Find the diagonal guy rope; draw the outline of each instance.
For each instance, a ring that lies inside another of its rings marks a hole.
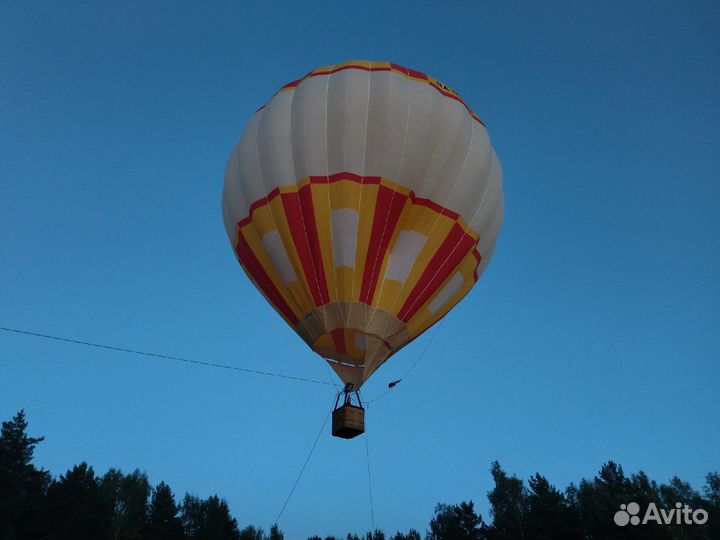
[[[370,461],[368,438],[367,432],[364,436],[365,442],[367,469],[368,482],[369,498],[370,505],[371,521],[372,527],[370,536],[371,540],[375,534],[376,529],[374,513],[373,493],[372,488],[372,483]]]
[[[435,329],[429,340],[426,342],[425,346],[412,364],[399,379],[395,381],[381,394],[365,402],[364,403],[366,407],[372,403],[375,402],[384,397],[394,389],[397,384],[404,380],[417,365],[431,346],[445,320],[443,317],[435,326]]]
[[[321,428],[316,437],[308,455],[292,487],[278,515],[275,520],[274,525],[277,525],[293,494],[306,468],[324,430],[328,419],[332,411],[329,409],[325,417]]]
[[[138,355],[164,359],[209,367],[219,368],[247,373],[274,377],[298,381],[333,386],[337,386],[332,383],[314,379],[258,370],[192,359],[169,355],[155,353],[133,349],[102,344],[45,334],[37,332],[28,331],[0,326],[0,330],[7,332],[69,343]]]

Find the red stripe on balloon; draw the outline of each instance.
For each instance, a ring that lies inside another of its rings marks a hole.
[[[325,275],[312,200],[312,194],[308,186],[305,186],[295,193],[282,193],[281,198],[295,247],[305,274],[307,283],[316,306],[325,305],[329,300],[328,290]]]
[[[314,206],[312,196],[311,186],[307,184],[299,190],[299,197],[302,208],[302,213],[305,223],[305,228],[313,259],[319,288],[321,296],[321,306],[329,302],[329,295],[321,247],[315,216]]]
[[[366,259],[360,295],[360,301],[366,304],[371,305],[379,277],[383,261],[407,198],[403,195],[381,185],[378,192],[370,239],[367,250],[368,255]]]
[[[333,183],[345,180],[365,185],[380,184],[381,180],[380,176],[362,176],[348,172],[342,172],[327,176],[310,176],[309,180],[311,184],[326,184]]]
[[[349,181],[366,185],[381,185],[381,177],[377,176],[362,176],[348,172],[342,172],[327,176],[309,176],[309,184],[327,184],[342,181]],[[453,220],[459,219],[459,214],[429,199],[418,197],[411,190],[408,195],[413,204],[424,206]],[[252,221],[252,213],[256,210],[268,204],[276,197],[281,194],[279,188],[275,188],[267,196],[257,200],[250,205],[249,215],[241,220],[239,224],[241,227],[246,225]],[[307,184],[301,188],[306,188]]]
[[[414,192],[410,192],[409,196],[411,201],[416,205],[424,206],[453,220],[456,220],[460,215],[448,209],[429,199],[421,198],[416,196]]]
[[[429,85],[441,94],[462,104],[472,117],[483,126],[485,125],[478,115],[472,111],[465,101],[456,93],[447,90],[445,86],[420,71],[413,70],[390,62],[390,67],[382,66],[367,66],[360,64],[352,64],[330,69],[312,71],[302,78],[287,84],[280,89],[279,92],[285,90],[294,90],[305,80],[313,77],[326,76],[339,72],[347,70],[357,70],[369,72],[398,72]],[[265,106],[258,109],[262,110]]]
[[[480,263],[482,259],[481,255],[477,249],[474,249],[472,252],[473,257],[476,259],[476,264],[475,268],[473,272],[473,279],[475,283],[477,282],[479,278],[477,270],[477,267]]]
[[[254,254],[241,231],[238,237],[236,247],[236,252],[241,263],[246,270],[271,303],[289,320],[292,325],[297,325],[298,319],[280,292],[275,286],[271,278],[265,271],[260,262]]]
[[[471,236],[467,235],[461,227],[456,223],[431,260],[429,264],[398,314],[399,319],[407,323],[430,299],[436,293],[473,247],[475,242]]]
[[[330,331],[336,349],[339,353],[343,354],[347,354],[347,348],[345,340],[344,330],[341,328]]]

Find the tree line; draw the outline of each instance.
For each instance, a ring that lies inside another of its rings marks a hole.
[[[361,535],[349,534],[343,538],[313,536],[307,540],[680,540],[720,540],[720,473],[709,473],[701,493],[677,477],[662,485],[650,480],[644,472],[627,476],[620,465],[610,461],[603,465],[596,476],[560,490],[538,473],[525,482],[503,470],[498,462],[493,463],[490,471],[495,485],[488,495],[491,512],[487,521],[477,512],[471,500],[455,504],[438,504],[424,534],[414,530],[388,535],[378,530]],[[138,469],[128,474],[113,468],[98,476],[91,466],[83,462],[56,478],[33,464],[34,449],[44,438],[28,436],[25,412],[21,411],[10,420],[3,422],[0,434],[0,540],[281,540],[285,537],[275,524],[268,532],[251,524],[241,528],[231,513],[227,502],[216,495],[203,499],[187,493],[179,502],[170,487],[164,481],[152,487],[146,474]],[[636,524],[643,516],[630,503],[643,510],[653,506],[668,523],[657,520]],[[696,523],[687,523],[690,512],[677,517],[682,508],[703,510]]]

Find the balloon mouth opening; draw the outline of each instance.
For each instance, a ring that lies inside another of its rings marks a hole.
[[[352,328],[338,328],[319,336],[312,347],[314,351],[325,359],[335,371],[343,382],[352,384],[357,390],[381,364],[391,356],[392,350],[390,344],[375,334]]]

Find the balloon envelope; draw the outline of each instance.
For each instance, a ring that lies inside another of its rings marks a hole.
[[[246,273],[265,298],[313,350],[328,361],[341,379],[357,389],[391,356],[446,315],[472,288],[490,261],[503,219],[502,169],[483,123],[454,91],[427,75],[391,63],[358,61],[316,69],[302,79],[286,85],[253,116],[227,164],[222,205],[225,227],[234,250]]]

